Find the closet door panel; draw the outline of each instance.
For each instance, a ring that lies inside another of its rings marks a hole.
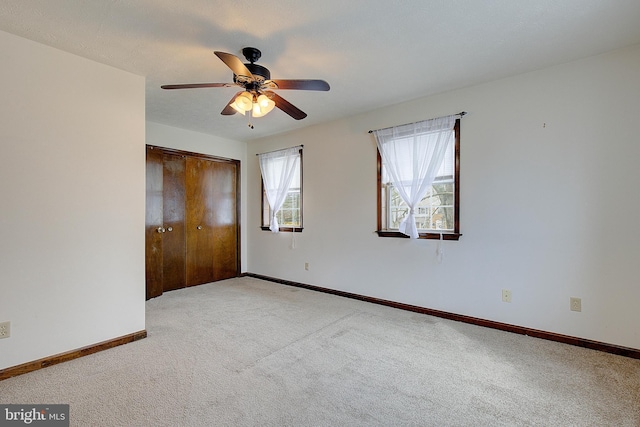
[[[233,163],[218,162],[214,164],[213,180],[215,184],[212,195],[213,205],[213,254],[214,260],[213,269],[214,281],[238,276],[238,226],[237,203],[237,166]]]
[[[159,150],[155,150],[151,147],[147,147],[146,158],[146,206],[145,229],[145,266],[146,300],[161,295],[163,291],[163,261],[162,240],[163,212],[163,153]]]
[[[239,162],[219,159],[178,150],[147,146],[146,231],[146,281],[147,299],[160,295],[166,291],[202,284],[237,276],[240,270],[239,249]]]
[[[185,287],[186,267],[185,256],[186,252],[185,235],[185,170],[186,162],[184,156],[172,154],[164,154],[163,163],[163,224],[164,232],[162,233],[163,243],[163,289],[166,291]]]
[[[186,234],[187,252],[187,286],[191,286],[214,281],[213,268],[214,259],[213,254],[213,202],[212,198],[214,183],[213,178],[214,162],[190,156],[187,160],[186,189],[186,224],[187,230]]]

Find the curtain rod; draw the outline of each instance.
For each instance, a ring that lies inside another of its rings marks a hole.
[[[305,146],[301,144],[302,145],[299,145],[282,149],[274,150],[269,152],[261,153],[256,153],[256,156],[260,156],[258,155],[263,154],[275,153],[275,152],[287,150],[293,148],[302,148]]]
[[[467,113],[466,111],[462,111],[462,112],[455,114],[452,115],[454,116],[458,116],[462,117],[466,115]],[[377,130],[382,130],[391,128],[396,126],[390,126],[390,127],[379,129]],[[375,131],[373,130],[369,130],[368,133],[372,133]],[[409,124],[420,123],[418,122],[414,122],[413,123],[409,123]],[[448,116],[446,116],[442,116],[440,117],[437,118],[446,117]],[[432,118],[431,120],[433,120]]]

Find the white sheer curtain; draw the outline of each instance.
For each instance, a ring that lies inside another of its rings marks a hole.
[[[415,223],[415,209],[431,187],[437,172],[440,168],[448,145],[453,143],[456,115],[424,121],[373,131],[385,167],[393,184],[404,202],[409,206],[409,213],[402,221],[399,226],[399,231],[414,239],[420,237]]]
[[[300,160],[300,152],[301,146],[261,154],[258,155],[263,182],[271,214],[269,229],[275,233],[279,232],[279,225],[276,216],[286,198],[293,179],[296,166]]]

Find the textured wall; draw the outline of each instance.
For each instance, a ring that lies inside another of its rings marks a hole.
[[[144,297],[144,193],[145,122],[144,78],[106,66],[5,33],[0,32],[0,54],[4,60],[0,72],[0,90],[3,95],[0,104],[0,145],[2,149],[0,174],[0,321],[11,321],[11,338],[0,340],[0,369],[133,333],[145,329]]]
[[[418,100],[338,121],[248,143],[249,272],[436,309],[640,349],[640,312],[635,307],[640,295],[637,282],[640,253],[640,224],[636,218],[640,208],[639,127],[636,113],[640,110],[640,46]],[[369,130],[466,111],[461,128],[461,241],[444,243],[445,257],[442,264],[436,263],[436,241],[381,238],[376,236],[376,147]],[[297,236],[297,249],[290,249],[291,233],[275,235],[257,230],[260,206],[259,167],[252,154],[297,144],[304,144],[304,231]],[[569,311],[569,297],[582,297],[582,313]],[[512,303],[501,302],[502,288],[512,290]],[[310,262],[309,272],[304,270],[304,262]]]

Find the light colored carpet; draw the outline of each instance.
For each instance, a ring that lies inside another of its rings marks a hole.
[[[590,350],[499,331],[244,277],[167,293],[147,302],[147,339],[0,382],[0,403],[70,403],[72,426],[640,426],[640,361]]]

